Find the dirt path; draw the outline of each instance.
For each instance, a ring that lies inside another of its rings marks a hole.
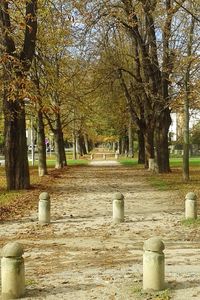
[[[178,192],[157,191],[148,185],[143,170],[124,167],[116,165],[104,166],[98,166],[85,167],[69,167],[64,174],[52,188],[51,194],[52,214],[52,223],[47,226],[40,226],[37,221],[37,208],[20,221],[3,222],[0,227],[0,247],[9,241],[17,240],[23,244],[25,249],[25,257],[27,292],[25,299],[60,299],[81,300],[98,299],[113,300],[162,299],[143,294],[139,291],[142,285],[142,267],[143,241],[153,236],[160,236],[165,243],[166,271],[166,281],[170,290],[171,299],[178,300],[200,299],[200,237],[197,231],[183,227],[180,222],[183,217],[183,210],[184,202],[179,200]],[[125,195],[125,222],[117,225],[112,225],[112,200],[114,193],[119,191]]]

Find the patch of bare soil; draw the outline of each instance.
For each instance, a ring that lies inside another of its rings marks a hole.
[[[60,299],[81,300],[96,299],[117,300],[160,299],[155,297],[139,293],[142,286],[142,267],[143,241],[153,236],[159,236],[165,242],[166,276],[166,282],[171,299],[178,300],[200,299],[200,250],[200,233],[196,230],[184,227],[180,223],[184,215],[184,199],[179,199],[179,191],[158,191],[151,187],[146,180],[146,171],[139,169],[115,165],[105,166],[98,165],[85,167],[69,167],[50,184],[52,222],[49,226],[39,226],[37,219],[37,204],[35,200],[33,209],[21,217],[12,221],[3,220],[0,227],[0,243],[1,247],[9,241],[20,241],[24,246],[25,250],[26,282],[27,286],[25,299]],[[125,222],[117,225],[112,224],[112,200],[115,192],[122,192],[125,197]]]

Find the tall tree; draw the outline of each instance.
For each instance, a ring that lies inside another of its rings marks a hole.
[[[185,78],[184,83],[185,88],[184,107],[184,124],[183,145],[183,151],[184,149],[183,156],[183,177],[184,181],[188,181],[190,176],[189,175],[189,143],[190,145],[189,136],[189,107],[190,87],[190,78],[191,66],[192,62],[191,60],[192,50],[193,38],[195,21],[194,17],[191,17],[191,22],[190,26],[189,35],[187,46],[187,55],[189,60],[188,63],[185,74]]]
[[[24,189],[29,188],[30,184],[28,161],[27,153],[26,134],[25,109],[24,99],[26,96],[26,77],[31,65],[35,49],[37,26],[37,20],[36,16],[37,10],[37,0],[23,1],[12,1],[2,0],[0,4],[1,40],[2,44],[2,58],[4,70],[4,74],[3,78],[4,84],[4,90],[3,101],[5,124],[5,163],[7,184],[7,188],[10,190]],[[15,28],[11,22],[16,19],[16,15],[18,19]],[[22,13],[25,5],[25,17]],[[22,36],[21,31],[25,34]],[[19,7],[22,11],[18,11]]]

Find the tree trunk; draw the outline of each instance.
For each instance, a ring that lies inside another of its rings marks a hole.
[[[7,94],[5,91],[4,98],[4,113],[5,119],[4,123],[5,149],[5,164],[7,185],[7,189],[10,190],[28,189],[30,186],[30,181],[28,161],[27,147],[26,138],[26,132],[25,111],[23,102],[19,103],[19,101],[7,101]]]
[[[77,150],[76,143],[76,135],[74,131],[73,134],[73,160],[77,160],[77,153],[76,148]]]
[[[38,144],[37,142],[38,148],[38,172],[39,176],[43,176],[47,174],[46,154],[45,136],[44,125],[43,119],[43,115],[41,111],[41,109],[39,109],[38,114]],[[51,148],[51,145],[50,146]]]
[[[167,173],[171,172],[169,162],[169,156],[168,141],[168,137],[169,127],[171,123],[170,111],[168,107],[165,110],[161,112],[160,116],[157,122],[156,131],[156,150],[157,158],[158,172],[161,173]]]
[[[134,157],[133,144],[133,131],[132,124],[132,120],[129,121],[128,132],[128,144],[129,142],[128,147],[128,157],[132,158]]]
[[[66,158],[64,141],[63,132],[61,128],[60,136],[61,150],[61,154],[62,158],[63,166],[67,166],[67,162]]]
[[[55,149],[56,161],[55,168],[59,169],[62,168],[67,165],[65,152],[64,147],[64,142],[62,129],[61,125],[60,116],[61,115],[57,114],[56,119],[56,129],[54,129],[53,134],[54,132]]]
[[[149,126],[148,127],[146,130],[144,130],[145,149],[145,168],[148,168],[149,166],[149,159],[153,159],[155,158],[154,145],[154,129]]]
[[[184,139],[183,148],[184,151],[183,156],[183,177],[184,181],[189,181],[190,177],[189,176],[189,150],[190,146],[189,135],[189,105],[190,85],[190,79],[191,59],[190,59],[186,70],[185,79],[185,87],[184,108],[184,130],[183,141]],[[193,16],[192,17],[190,27],[190,31],[187,46],[187,54],[188,58],[191,58],[192,53],[193,37],[194,32],[195,20]]]
[[[76,151],[78,155],[78,156],[82,156],[82,151],[80,141],[80,137],[78,132],[76,135]]]
[[[138,164],[145,164],[145,148],[144,135],[142,131],[140,130],[137,131],[138,139]]]
[[[84,134],[84,141],[86,153],[84,154],[88,154],[89,152],[88,138],[87,134]]]
[[[184,108],[184,122],[183,141],[183,180],[187,182],[190,179],[189,174],[189,149],[190,145],[189,138],[189,86],[188,88],[189,82],[189,73],[187,70],[185,77],[185,89]]]
[[[22,32],[23,41],[20,41],[18,45],[15,44],[12,20],[9,13],[13,8],[9,1],[2,0],[0,6],[0,20],[1,38],[0,43],[1,53],[5,60],[2,60],[4,71],[4,97],[3,101],[4,109],[5,150],[5,164],[7,184],[7,189],[10,190],[26,189],[30,187],[30,182],[27,147],[26,136],[26,127],[24,103],[24,97],[20,96],[21,88],[24,88],[24,78],[26,77],[26,73],[30,68],[35,50],[36,35],[37,29],[37,18],[36,14],[37,10],[37,1],[35,0],[26,1],[25,12],[24,18],[26,23],[24,34]],[[9,100],[9,96],[15,99]],[[14,28],[18,28],[18,24]]]
[[[79,143],[81,151],[81,156],[87,154],[86,148],[85,145],[85,140],[83,135],[81,133],[79,136]]]

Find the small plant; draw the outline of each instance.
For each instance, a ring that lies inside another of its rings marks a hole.
[[[169,289],[166,289],[166,290],[158,292],[156,294],[154,298],[151,299],[153,300],[170,300],[171,298]]]
[[[161,291],[145,291],[143,290],[141,285],[139,284],[137,285],[135,285],[132,289],[132,294],[133,292],[136,296],[137,294],[137,299],[146,300],[170,300],[171,298],[170,294],[170,290],[168,289]]]
[[[29,286],[37,284],[37,282],[33,279],[29,278],[31,279],[26,279],[25,284],[27,286]]]
[[[196,218],[198,219],[191,218],[185,219],[181,221],[181,224],[188,227],[196,227],[200,226],[200,217]]]

